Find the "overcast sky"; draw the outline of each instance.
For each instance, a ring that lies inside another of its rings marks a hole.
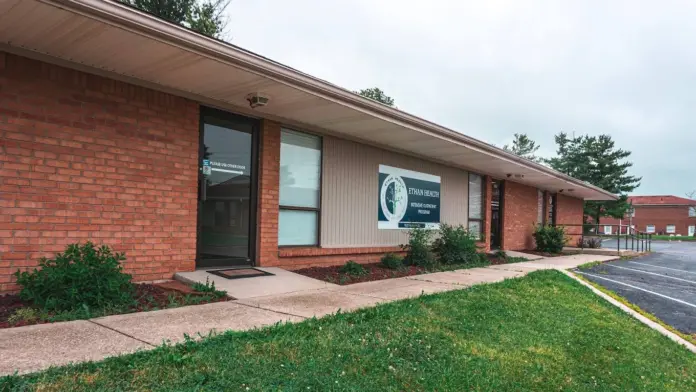
[[[542,156],[552,156],[555,151],[553,136],[560,131],[593,134],[609,133],[621,148],[632,151],[633,174],[643,177],[642,185],[633,194],[672,194],[680,196],[696,187],[696,0],[653,1],[583,0],[571,1],[369,0],[231,0],[228,38],[235,44],[351,90],[377,86],[395,99],[398,108],[499,146],[511,141],[513,133],[525,133],[542,145]]]

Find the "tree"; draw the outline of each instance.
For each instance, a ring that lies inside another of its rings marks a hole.
[[[124,3],[130,5],[159,17],[192,29],[198,32],[212,37],[219,38],[226,26],[226,19],[223,15],[231,0],[120,0]]]
[[[556,170],[594,185],[620,196],[618,201],[585,201],[584,214],[592,218],[597,225],[602,217],[613,217],[619,219],[624,217],[630,206],[627,200],[627,194],[637,188],[640,184],[641,177],[636,177],[628,174],[628,170],[633,164],[626,160],[632,152],[616,148],[615,143],[609,135],[593,136],[585,135],[569,138],[567,134],[561,132],[554,137],[557,145],[557,157],[548,159],[547,163]]]
[[[372,88],[363,89],[354,93],[356,93],[362,96],[392,107],[394,106],[394,99],[386,95],[381,89],[376,87]]]
[[[538,157],[535,154],[540,147],[536,142],[528,138],[527,134],[519,134],[515,133],[513,143],[512,141],[512,146],[504,145],[503,149],[507,151],[517,155],[535,162],[538,162],[542,159]]]

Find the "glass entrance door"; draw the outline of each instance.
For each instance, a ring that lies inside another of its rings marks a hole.
[[[211,109],[202,108],[201,145],[199,168],[198,254],[197,267],[217,267],[253,264],[255,242],[254,238],[256,209],[255,196],[256,180],[256,170],[254,166],[256,146],[256,120],[251,119]]]
[[[499,249],[501,245],[501,225],[502,203],[501,203],[503,191],[503,185],[502,181],[492,180],[491,217],[491,230],[490,234],[491,244],[491,248],[495,249]]]

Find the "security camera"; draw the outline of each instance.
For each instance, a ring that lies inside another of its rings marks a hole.
[[[269,101],[269,97],[261,94],[259,93],[252,93],[248,95],[247,94],[246,98],[249,103],[251,108],[253,108],[262,107],[267,105]]]

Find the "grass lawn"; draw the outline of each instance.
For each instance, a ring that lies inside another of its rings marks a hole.
[[[122,390],[211,391],[279,390],[288,391],[562,391],[696,391],[696,356],[605,302],[578,283],[556,271],[539,271],[519,279],[392,303],[351,313],[248,332],[229,333],[213,338],[111,359],[98,363],[65,367],[23,377],[10,377],[0,381],[0,390],[24,390],[118,391]]]

